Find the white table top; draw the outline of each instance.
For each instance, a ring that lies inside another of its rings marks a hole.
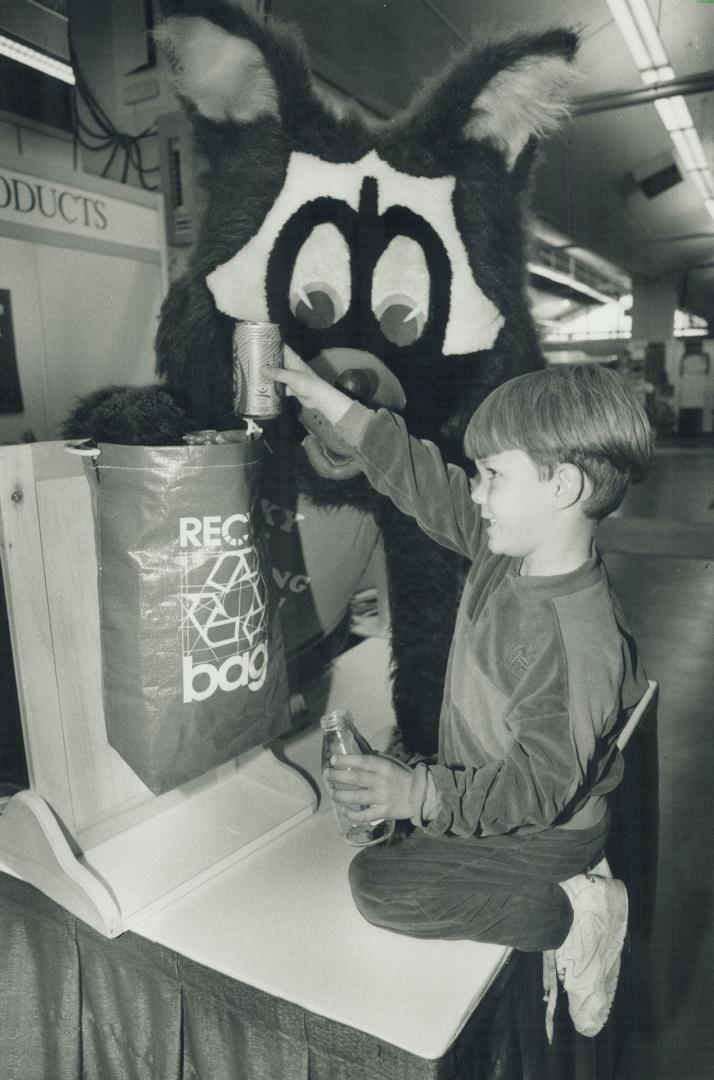
[[[327,796],[316,814],[138,925],[136,932],[206,966],[325,1017],[360,1030],[426,1059],[442,1058],[510,955],[507,948],[464,941],[418,940],[373,927],[361,917],[352,900],[346,873],[355,851],[339,837]],[[349,707],[359,728],[375,745],[393,723],[388,684],[388,650],[386,642],[373,637],[338,658],[331,671],[323,708]],[[315,725],[286,743],[286,757],[320,783],[320,731]]]

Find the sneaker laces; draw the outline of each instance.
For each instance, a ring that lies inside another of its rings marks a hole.
[[[548,1043],[552,1045],[554,1028],[554,1015],[557,1001],[558,989],[558,973],[556,967],[556,957],[555,950],[545,950],[543,954],[543,976],[544,1000],[546,1004],[545,1019],[545,1026]]]
[[[572,892],[576,879],[571,879],[561,884],[568,894],[574,909],[574,921],[568,938],[554,954],[554,964],[557,976],[568,993],[569,1012],[577,1031],[584,1035],[593,1036],[606,1024],[613,1002],[620,968],[621,954],[627,927],[627,894],[623,883],[612,878],[605,860],[583,876],[592,884],[609,882],[614,891],[609,897],[605,893],[609,910],[605,914],[591,907],[579,912],[577,899],[583,890]]]

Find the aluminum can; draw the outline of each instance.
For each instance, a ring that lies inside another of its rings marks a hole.
[[[236,322],[233,333],[233,379],[234,413],[238,415],[266,419],[277,417],[281,410],[284,387],[265,378],[259,370],[264,365],[283,367],[282,341],[279,328],[276,324],[257,322]]]

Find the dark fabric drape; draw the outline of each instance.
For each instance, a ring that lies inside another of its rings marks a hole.
[[[449,1080],[456,1075],[450,1057],[440,1062],[423,1060],[363,1033],[328,1020],[192,962],[131,932],[109,941],[25,883],[0,874],[0,1077],[4,1080]]]
[[[73,921],[28,885],[0,876],[0,995],[0,1074],[30,1080],[46,1080],[54,1076],[59,1080],[75,1080],[81,1069],[79,1034],[80,1002],[79,961],[75,939]]]

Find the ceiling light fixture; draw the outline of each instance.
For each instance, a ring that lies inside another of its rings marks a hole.
[[[668,65],[656,68],[642,69],[640,73],[642,80],[646,85],[650,85],[661,82],[672,80],[676,77],[673,69]]]
[[[644,40],[645,46],[651,59],[651,66],[655,68],[669,65],[669,60],[660,39],[658,31],[647,4],[646,0],[628,0],[629,8],[633,19]]]
[[[676,150],[685,169],[689,173],[702,167],[698,162],[687,138],[685,131],[676,130],[669,133]],[[706,167],[706,163],[702,166]]]
[[[70,65],[4,35],[0,35],[0,54],[31,68],[70,84],[75,84],[75,77]]]
[[[676,97],[656,99],[654,104],[664,125],[668,132],[685,128],[693,127],[693,121],[687,105],[683,97],[677,95]]]
[[[608,5],[636,65],[640,71],[649,70],[657,66],[653,62],[631,11],[626,0],[607,0]],[[667,65],[666,58],[662,64]]]
[[[701,196],[705,199],[714,198],[714,178],[710,170],[694,170],[688,174]]]
[[[660,38],[646,0],[607,0],[608,6],[637,67],[644,85],[649,85],[673,80],[675,76]],[[704,201],[705,208],[714,218],[714,178],[687,104],[681,95],[655,100],[654,105],[674,145],[685,172]]]

